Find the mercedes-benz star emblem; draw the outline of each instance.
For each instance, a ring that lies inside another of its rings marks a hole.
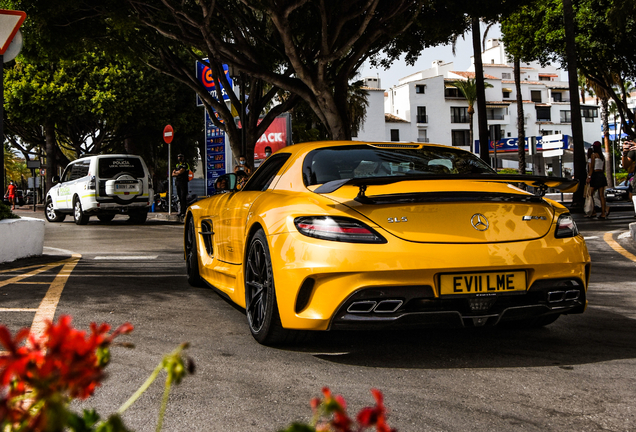
[[[489,227],[489,223],[487,219],[484,215],[480,214],[476,214],[471,217],[471,223],[474,228],[479,231],[484,231],[488,229]]]

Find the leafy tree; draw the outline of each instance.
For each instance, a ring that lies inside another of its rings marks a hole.
[[[473,149],[474,138],[473,140],[473,119],[475,111],[474,105],[477,99],[477,87],[476,80],[472,78],[469,78],[465,80],[457,80],[452,83],[452,85],[459,89],[464,96],[467,100],[468,104],[469,124],[469,134],[471,146],[471,151],[475,151]],[[493,87],[490,83],[484,82],[484,88],[491,88]]]

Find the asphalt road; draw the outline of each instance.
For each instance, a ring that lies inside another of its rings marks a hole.
[[[350,414],[373,402],[369,389],[381,389],[390,412],[389,425],[403,431],[636,431],[636,263],[636,249],[626,234],[629,223],[635,221],[630,212],[615,212],[608,221],[578,220],[593,259],[588,309],[585,314],[561,317],[556,323],[540,330],[483,329],[321,333],[301,346],[280,349],[261,346],[250,336],[244,313],[224,300],[212,290],[188,286],[182,254],[182,225],[152,220],[141,226],[128,225],[120,216],[108,225],[93,220],[86,226],[77,226],[71,221],[46,225],[46,256],[5,265],[3,269],[15,268],[0,279],[27,272],[17,269],[68,258],[70,252],[82,254],[64,287],[54,315],[71,314],[76,327],[87,328],[90,322],[107,322],[115,326],[127,321],[135,325],[134,333],[119,340],[135,344],[135,348],[114,347],[108,377],[95,396],[73,408],[95,407],[103,417],[113,412],[143,383],[165,354],[186,340],[192,344],[188,352],[198,369],[172,390],[164,427],[165,431],[276,431],[297,420],[307,420],[312,416],[309,402],[325,385],[346,398]],[[15,308],[14,312],[0,312],[0,321],[14,330],[30,326],[47,284],[25,284],[0,287],[0,307]],[[123,417],[127,425],[134,431],[154,431],[163,388],[157,381]],[[44,282],[54,279],[57,270],[52,269],[28,280]],[[610,238],[623,248],[624,254],[616,251]]]

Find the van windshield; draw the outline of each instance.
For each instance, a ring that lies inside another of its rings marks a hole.
[[[98,174],[100,179],[114,178],[124,173],[128,174],[136,178],[142,178],[145,176],[143,166],[141,161],[139,158],[129,157],[106,157],[98,159]]]

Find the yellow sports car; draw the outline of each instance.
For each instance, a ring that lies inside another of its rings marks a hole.
[[[184,242],[188,281],[195,286],[210,285],[246,311],[249,328],[257,341],[264,344],[293,342],[306,331],[400,325],[489,326],[508,321],[534,327],[550,324],[562,314],[582,313],[587,305],[586,294],[590,272],[590,259],[586,245],[566,207],[543,197],[548,187],[569,191],[577,187],[576,181],[562,178],[509,175],[499,175],[472,153],[448,146],[411,143],[369,143],[347,141],[300,144],[284,148],[268,158],[239,190],[235,173],[218,177],[217,194],[191,205],[185,219]],[[521,184],[531,186],[534,194],[517,187]]]

